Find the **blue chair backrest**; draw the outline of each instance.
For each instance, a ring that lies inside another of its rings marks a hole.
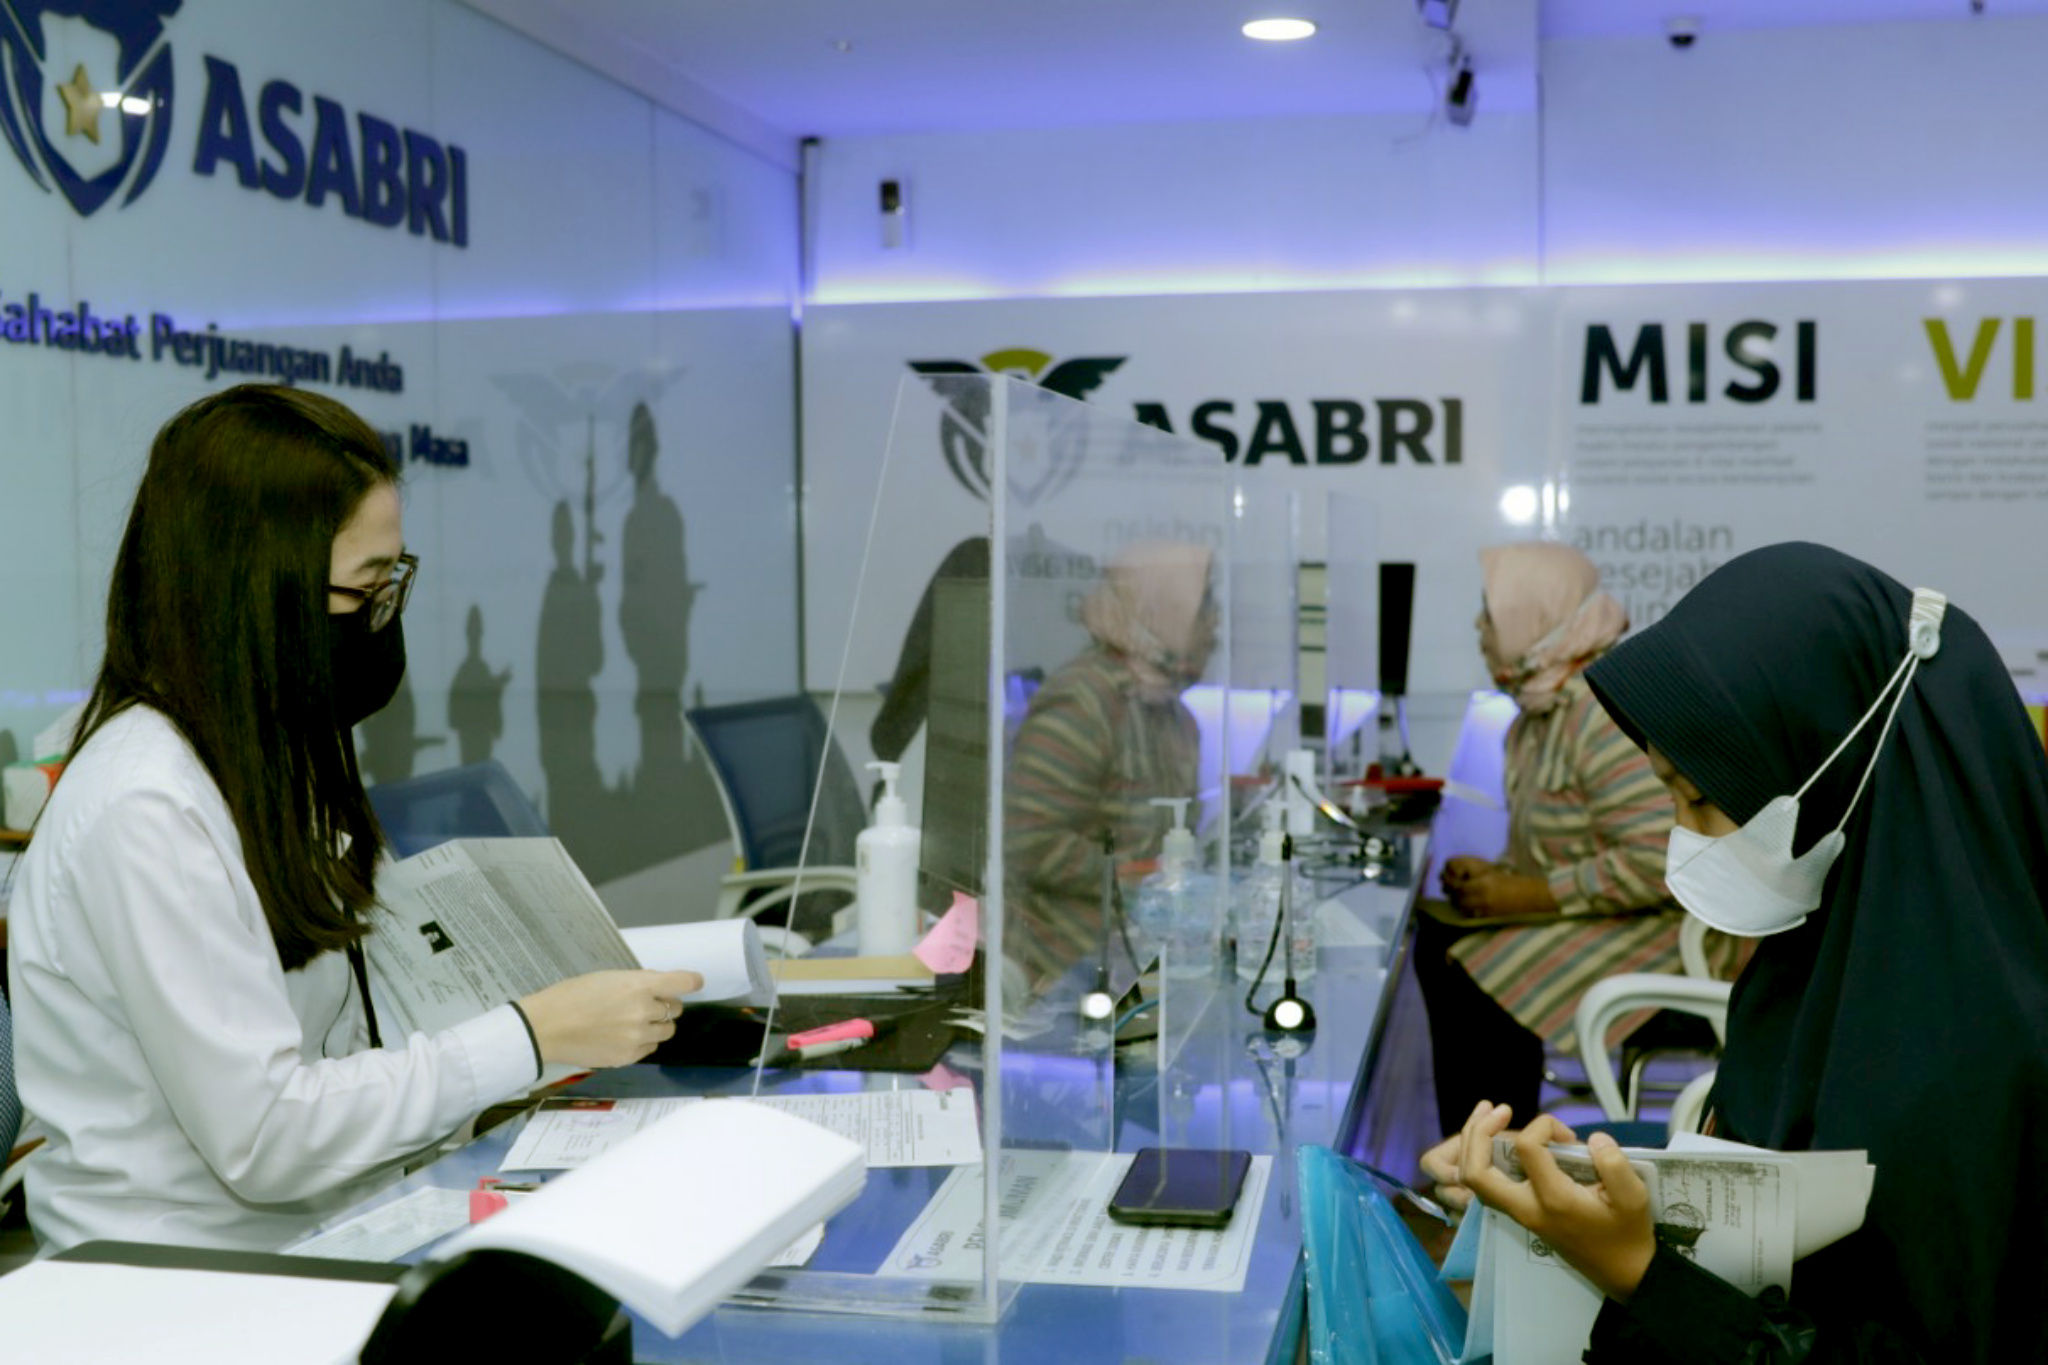
[[[794,867],[804,860],[805,831],[821,762],[825,765],[824,787],[819,794],[817,828],[810,842],[809,866],[846,865],[853,861],[855,839],[866,821],[866,803],[857,780],[839,747],[830,741],[824,717],[808,693],[692,710],[686,714],[724,788],[736,825],[740,853],[750,870]]]
[[[396,856],[407,857],[455,838],[545,836],[550,832],[536,808],[499,762],[486,761],[371,786],[367,794]]]

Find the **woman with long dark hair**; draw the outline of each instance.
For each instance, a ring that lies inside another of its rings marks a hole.
[[[30,1219],[46,1249],[97,1238],[254,1248],[278,1247],[356,1198],[481,1109],[526,1090],[546,1063],[611,1066],[636,1060],[672,1032],[680,997],[702,984],[694,973],[604,972],[570,979],[442,1032],[376,1046],[363,995],[359,941],[372,930],[373,873],[383,840],[358,773],[350,729],[393,697],[405,667],[402,613],[418,562],[404,551],[396,466],[372,428],[336,401],[290,388],[247,384],[197,401],[158,432],[118,554],[108,599],[106,653],[64,772],[39,822],[10,904],[10,968],[20,1092],[50,1137],[26,1174]]]
[[[1782,1365],[1801,1361],[1960,1364],[2048,1360],[2048,1256],[2041,1233],[2048,1180],[2048,764],[2000,657],[1978,624],[1935,592],[1913,591],[1868,565],[1817,545],[1783,544],[1743,554],[1708,577],[1661,620],[1588,669],[1588,683],[1619,726],[1646,749],[1676,808],[1666,881],[1691,914],[1758,945],[1730,996],[1726,1048],[1709,1105],[1718,1135],[1779,1150],[1867,1150],[1876,1179],[1862,1228],[1798,1262],[1789,1289],[1749,1298],[1655,1237],[1645,1187],[1608,1137],[1590,1139],[1602,1183],[1582,1188],[1561,1175],[1544,1146],[1568,1136],[1553,1117],[1535,1117],[1516,1139],[1530,1181],[1512,1182],[1491,1165],[1491,1141],[1515,1116],[1486,1102],[1426,1164],[1531,1229],[1608,1295],[1585,1358],[1590,1362]]]

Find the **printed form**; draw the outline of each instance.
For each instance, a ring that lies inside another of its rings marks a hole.
[[[749,1100],[800,1117],[862,1145],[870,1168],[959,1165],[981,1161],[981,1141],[972,1091],[962,1089],[939,1092],[922,1089],[769,1096]],[[565,1099],[547,1102],[530,1118],[500,1167],[505,1171],[567,1169],[583,1165],[627,1137],[681,1107],[700,1102],[697,1097],[616,1100]]]
[[[1035,1283],[1122,1288],[1158,1288],[1233,1293],[1242,1291],[1271,1173],[1271,1155],[1254,1155],[1232,1221],[1223,1229],[1139,1227],[1110,1220],[1106,1207],[1129,1166],[1132,1154],[1012,1151],[1000,1159],[1003,1275]],[[978,1279],[982,1273],[984,1189],[979,1168],[954,1171],[891,1251],[879,1274],[939,1279]]]

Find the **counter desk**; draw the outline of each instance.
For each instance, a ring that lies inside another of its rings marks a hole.
[[[1301,985],[1320,1018],[1312,1043],[1297,1057],[1278,1056],[1234,981],[1219,981],[1177,1034],[1176,1055],[1164,1069],[1147,1046],[1120,1048],[1113,1079],[1094,1077],[1087,1058],[1004,1058],[1062,1074],[1019,1077],[1006,1069],[1006,1107],[1016,1080],[1055,1087],[1106,1082],[1113,1085],[1117,1152],[1154,1144],[1243,1148],[1273,1157],[1242,1293],[1025,1284],[996,1324],[723,1306],[677,1339],[635,1321],[636,1360],[746,1364],[818,1359],[840,1365],[953,1365],[1057,1361],[1080,1365],[1151,1361],[1196,1365],[1293,1360],[1300,1334],[1303,1301],[1300,1221],[1293,1150],[1302,1143],[1346,1149],[1357,1131],[1389,1000],[1389,969],[1399,970],[1415,888],[1363,883],[1337,894],[1339,928],[1322,949],[1318,971]],[[913,1213],[923,1208],[949,1172],[943,1168],[873,1169],[863,1195],[831,1221],[808,1269],[872,1275]],[[566,1093],[598,1097],[746,1095],[753,1090],[751,1070],[638,1066],[596,1073]],[[438,1159],[335,1222],[423,1188],[474,1188],[479,1178],[497,1175],[524,1117]],[[915,1087],[919,1078],[878,1072],[769,1071],[763,1094]],[[970,1075],[978,1062],[965,1048],[954,1066]],[[431,1243],[404,1259],[431,1258]]]

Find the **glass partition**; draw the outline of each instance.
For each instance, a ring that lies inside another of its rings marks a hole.
[[[1227,826],[1225,774],[1184,694],[1192,687],[1227,683],[1224,468],[1212,449],[1014,379],[977,371],[910,376],[901,388],[872,508],[811,508],[810,516],[868,515],[865,553],[857,566],[830,720],[834,742],[856,755],[867,747],[854,719],[884,676],[893,724],[912,700],[922,712],[922,746],[903,749],[902,790],[920,825],[916,909],[923,923],[969,902],[978,914],[982,951],[950,1002],[957,1039],[931,1074],[839,1073],[797,1077],[795,1088],[949,1088],[973,1096],[979,1158],[953,1166],[871,1171],[866,1192],[834,1219],[804,1267],[761,1275],[738,1300],[811,1309],[993,1321],[1082,1210],[1099,1210],[1115,1136],[1115,1034],[1148,1028],[1159,1007],[1148,986],[1172,926],[1151,913],[1177,808],[1200,840]]]
[[[1222,650],[1228,667],[1186,694],[1203,730],[1204,770],[1218,773],[1221,784],[1211,823],[1213,855],[1194,893],[1209,907],[1207,920],[1222,929],[1221,942],[1167,946],[1161,972],[1154,1127],[1168,1144],[1189,1142],[1186,1125],[1202,1121],[1192,1100],[1230,1070],[1231,1060],[1214,1052],[1235,1036],[1223,1024],[1235,1020],[1249,987],[1245,944],[1233,944],[1238,886],[1256,855],[1258,834],[1268,813],[1277,818],[1287,804],[1281,781],[1287,753],[1300,745],[1297,499],[1257,478],[1233,483],[1229,496],[1223,590],[1227,631]],[[1282,973],[1271,973],[1272,985],[1276,993]]]
[[[1378,645],[1379,616],[1378,595],[1379,530],[1377,501],[1355,494],[1333,492],[1326,496],[1325,703],[1325,768],[1333,786],[1362,776],[1378,754],[1376,722],[1380,700]]]

